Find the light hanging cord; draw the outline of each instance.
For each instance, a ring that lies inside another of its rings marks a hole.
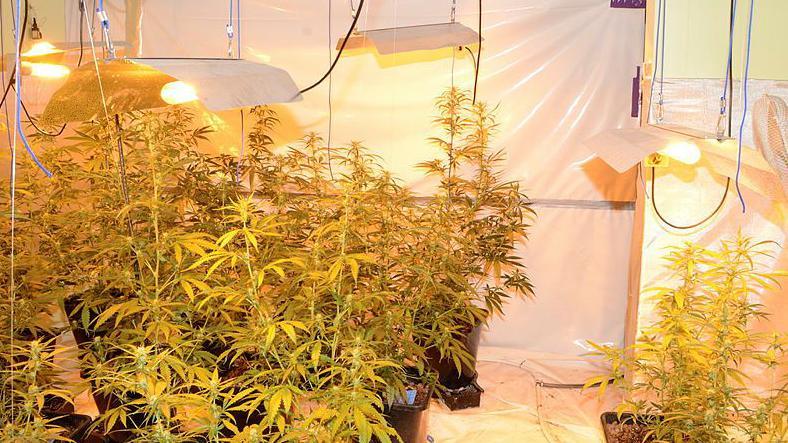
[[[17,24],[16,40],[15,73],[15,88],[16,96],[15,119],[15,126],[21,141],[23,145],[33,161],[38,167],[47,177],[51,177],[52,173],[42,164],[30,146],[27,138],[22,127],[22,93],[21,68],[22,29],[19,25],[22,24],[21,7],[22,9],[21,0],[16,0],[17,7],[15,23]],[[27,1],[24,7],[27,8]]]
[[[333,77],[329,72],[328,83],[327,103],[328,107],[328,125],[326,146],[327,156],[327,163],[330,177],[333,182],[334,179],[333,167],[332,160],[332,142],[333,120],[333,104],[332,100],[333,88]],[[331,62],[332,56],[332,33],[333,29],[332,12],[332,0],[328,0],[328,61]],[[353,5],[353,1],[350,0],[351,16],[355,19],[356,15],[356,11]]]
[[[743,111],[739,127],[738,142],[737,165],[735,181],[736,188],[742,209],[742,213],[746,213],[746,204],[740,188],[740,178],[742,162],[743,135],[745,123],[748,111],[748,82],[750,59],[750,55],[752,35],[752,28],[754,12],[754,0],[750,0],[749,18],[747,32],[747,39],[745,59],[745,64],[743,80]]]
[[[462,46],[458,47],[460,48],[452,47],[451,73],[451,88],[454,89],[455,83],[455,70],[457,50],[462,51]],[[456,21],[456,0],[452,0],[451,4],[450,17],[450,23],[454,24]],[[475,65],[475,59],[474,61],[474,67]]]
[[[10,74],[8,83],[6,85],[2,98],[0,101],[0,106],[6,104],[6,100],[9,92],[14,83],[17,71],[17,67],[15,63]],[[23,17],[21,31],[21,40],[23,43],[25,36],[25,31],[27,24],[28,16],[27,12],[28,8],[28,1],[25,0],[25,12]],[[18,24],[16,21],[16,15],[12,14],[12,18],[14,30],[15,41],[19,41],[16,38],[20,33],[15,30],[18,29]],[[21,47],[18,43],[15,51],[21,52]],[[12,12],[14,10],[12,2]]]
[[[662,18],[661,22],[659,62],[660,76],[657,109],[657,122],[660,123],[664,120],[664,75],[665,53],[665,47],[667,12],[667,0],[661,0],[661,12]]]
[[[478,5],[479,12],[478,17],[478,42],[477,55],[475,61],[475,72],[474,76],[473,97],[473,104],[477,103],[476,102],[477,96],[477,89],[481,62],[482,40],[482,27],[483,5],[482,0],[479,0]]]
[[[362,11],[365,0],[360,0],[356,13],[337,54],[333,62],[326,73],[316,82],[310,86],[298,91],[302,94],[314,88],[323,82],[332,72],[339,60],[355,28]]]
[[[13,140],[11,132],[11,127],[10,114],[8,108],[8,103],[4,101],[0,103],[0,107],[3,111],[5,122],[7,138],[9,149],[12,149]],[[5,23],[3,18],[4,14],[3,9],[3,2],[0,1],[0,53],[5,54]],[[5,85],[6,83],[6,75],[5,70],[0,70],[0,84]]]
[[[654,89],[656,82],[658,68],[661,64],[659,59],[661,46],[660,41],[660,36],[662,35],[661,28],[663,17],[662,19],[663,0],[659,0],[657,4],[657,20],[655,28],[656,29],[654,59],[654,65],[651,80],[649,100],[649,115],[646,119],[647,123],[650,119],[650,113],[654,103]],[[656,114],[656,119],[657,123],[661,122],[662,116],[661,98],[657,105]]]
[[[245,152],[245,140],[244,117],[243,107],[240,111],[240,132],[241,134],[240,139],[240,143],[239,156],[238,161],[236,165],[236,184],[239,185],[241,184],[241,180],[242,164],[244,158]]]
[[[96,8],[96,12],[99,18],[102,30],[102,34],[105,41],[106,48],[110,59],[115,59],[116,55],[114,44],[111,37],[110,30],[110,23],[108,15],[104,7],[104,0],[99,0],[98,7]]]
[[[729,85],[732,85],[732,57],[737,6],[737,0],[732,0],[731,14],[730,19],[729,31],[728,54],[726,64],[726,70],[723,89],[720,99],[720,114],[718,118],[716,131],[717,139],[721,140],[725,137],[726,131],[726,122],[730,121],[728,114],[729,109],[728,104],[728,97]],[[728,126],[728,136],[730,136],[730,130]]]
[[[236,17],[237,27],[236,31],[237,35],[236,42],[237,40],[237,50],[236,59],[242,59],[241,43],[241,39],[242,35],[241,30],[241,0],[237,0],[236,7]]]
[[[227,58],[233,58],[233,40],[234,36],[233,13],[233,0],[229,0],[229,14],[228,21],[226,25],[226,32],[228,40],[227,49]]]

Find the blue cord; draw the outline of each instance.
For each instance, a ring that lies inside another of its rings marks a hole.
[[[726,72],[723,91],[721,98],[722,103],[726,104],[722,106],[727,106],[727,100],[729,80],[732,74],[731,71],[732,53],[733,49],[735,25],[737,8],[737,0],[733,0],[732,8],[731,23],[729,31],[729,44],[727,61],[726,66]],[[720,112],[724,114],[727,109],[722,108]]]
[[[659,64],[660,44],[660,28],[662,20],[661,11],[662,13],[662,4],[663,0],[659,0],[657,7],[657,16],[656,31],[655,42],[654,65],[654,69],[652,74],[649,103],[649,114],[651,109],[653,106],[653,97],[654,87],[656,79],[657,68]]]
[[[3,104],[4,112],[5,123],[7,130],[7,135],[9,150],[11,147],[13,142],[11,132],[11,126],[8,108],[8,103],[7,101]],[[2,2],[0,2],[0,53],[5,54],[5,47],[4,32],[5,28],[3,18],[3,11]],[[6,81],[5,70],[0,70],[0,84],[6,85]]]
[[[52,173],[40,162],[33,150],[32,150],[22,127],[22,120],[21,116],[22,106],[21,58],[20,49],[20,44],[21,32],[20,28],[21,22],[21,13],[22,5],[21,0],[16,0],[17,9],[16,13],[16,28],[17,30],[15,38],[16,44],[16,58],[15,56],[16,70],[15,80],[16,92],[15,121],[18,134],[25,148],[33,161],[38,167],[48,177],[52,177]]]
[[[737,166],[735,182],[738,195],[742,208],[742,213],[746,213],[746,206],[744,198],[740,189],[739,181],[740,177],[742,160],[742,140],[744,127],[748,109],[748,79],[750,59],[750,52],[752,36],[752,27],[754,11],[754,0],[750,0],[750,10],[748,27],[747,32],[747,43],[745,61],[745,68],[743,82],[743,99],[744,107],[739,128]]]
[[[103,0],[99,0],[99,3],[97,8],[97,12],[101,13],[105,13],[104,5],[104,1]],[[101,23],[103,28],[108,29],[109,29],[109,23],[107,18],[106,20],[102,14],[101,17]]]
[[[662,105],[663,103],[664,74],[664,64],[665,56],[664,58],[665,46],[665,37],[666,33],[665,29],[667,18],[666,12],[667,0],[661,0],[662,12],[662,26],[661,35],[660,66],[660,100],[659,104]]]

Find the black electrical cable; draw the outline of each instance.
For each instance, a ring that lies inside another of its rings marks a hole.
[[[667,225],[675,229],[684,230],[695,228],[707,222],[721,210],[725,202],[730,188],[731,180],[728,176],[724,194],[719,204],[709,216],[698,222],[690,225],[682,226],[676,225],[670,222],[663,217],[657,208],[655,190],[656,186],[655,185],[656,181],[655,168],[652,167],[651,197],[652,205],[655,213],[660,220]]]
[[[465,46],[464,49],[467,50],[470,55],[472,59],[474,68],[474,72],[476,72],[476,66],[477,66],[475,54],[473,52],[469,47]]]
[[[602,386],[603,382],[597,382],[590,385],[579,383],[551,383],[538,380],[535,382],[538,386],[547,388],[556,389],[579,389],[594,388],[598,388]],[[616,380],[615,378],[611,378],[603,383],[613,384]]]
[[[473,104],[476,104],[478,82],[481,59],[482,43],[482,21],[483,9],[482,0],[479,0],[478,31],[478,43],[477,54],[475,64],[475,71],[473,93]]]
[[[84,21],[86,20],[85,13],[85,7],[84,0],[79,0],[78,2],[80,15],[79,23],[80,21],[79,30],[79,41],[80,49],[78,62],[76,67],[80,67],[83,59],[84,51],[84,39],[83,35],[84,29]]]
[[[728,85],[728,100],[730,104],[726,103],[727,109],[732,111],[732,107],[734,95],[734,83],[732,79],[733,75],[733,57],[731,56],[728,60],[728,65],[727,69],[731,76],[731,80]],[[729,35],[729,39],[733,39],[735,28],[736,7],[735,2],[731,0],[730,5]],[[732,134],[732,119],[729,111],[729,115],[727,125],[728,137],[730,138]]]
[[[348,31],[333,62],[327,72],[316,82],[310,86],[299,91],[302,94],[314,88],[323,82],[331,73],[338,62],[344,50],[346,45],[352,34],[355,28],[362,11],[365,0],[361,0],[356,11],[356,14]]]
[[[327,96],[328,114],[328,126],[326,147],[327,155],[327,163],[330,177],[333,182],[334,176],[332,162],[332,141],[333,119],[333,105],[332,101],[333,83],[333,77],[329,72],[328,79],[328,92]],[[329,0],[328,3],[328,60],[331,61],[332,45],[332,2]],[[360,16],[357,12],[355,16]],[[353,6],[351,1],[351,10]]]
[[[22,108],[26,116],[33,127],[39,134],[52,137],[57,137],[63,133],[67,125],[64,123],[58,131],[54,133],[47,132],[42,129],[38,127],[35,121],[31,116],[26,107],[25,102],[21,100]]]
[[[21,31],[17,28],[17,32],[21,32],[20,37],[19,45],[16,49],[18,54],[20,53],[24,42],[26,26],[27,26],[28,14],[28,0],[25,0],[25,7],[21,29]],[[2,107],[5,102],[9,92],[15,80],[16,70],[16,65],[14,65],[10,75],[9,81],[5,89],[1,100],[0,101],[0,107]]]

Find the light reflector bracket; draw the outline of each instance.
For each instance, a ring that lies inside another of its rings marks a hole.
[[[346,45],[346,49],[355,49],[374,46],[381,55],[387,55],[402,52],[425,50],[433,50],[450,47],[465,46],[478,43],[479,36],[476,31],[458,22],[448,23],[432,24],[358,31],[353,34]],[[341,46],[344,39],[340,39],[337,45],[337,49]]]

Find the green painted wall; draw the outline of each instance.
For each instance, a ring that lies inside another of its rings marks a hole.
[[[724,76],[727,53],[730,0],[662,0],[666,2],[665,43],[665,77],[682,78],[720,78]],[[755,0],[750,69],[750,77],[758,79],[788,80],[788,0]],[[743,66],[746,30],[749,13],[750,0],[738,0],[734,50],[734,75],[740,78]]]
[[[64,1],[60,0],[28,0],[30,8],[28,31],[33,16],[37,17],[38,24],[43,34],[43,38],[48,41],[54,43],[65,41],[65,20]],[[13,53],[14,39],[12,30],[14,17],[11,10],[11,2],[6,1],[2,1],[3,35],[6,53]]]

